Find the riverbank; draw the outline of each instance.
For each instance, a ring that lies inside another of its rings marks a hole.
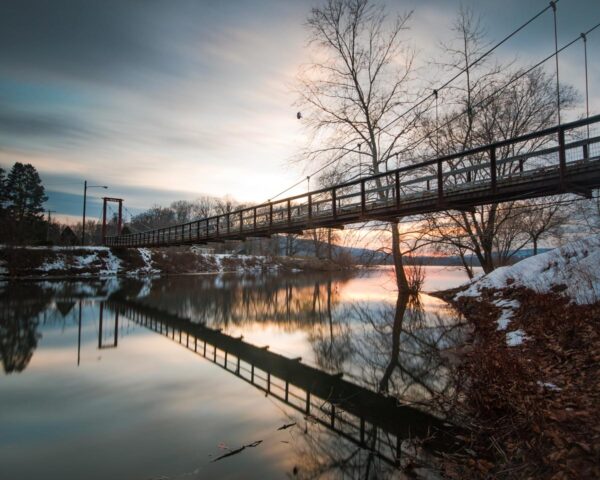
[[[470,433],[464,439],[467,446],[462,453],[446,459],[446,473],[453,478],[546,478],[559,479],[600,478],[600,422],[597,417],[600,399],[600,236],[595,236],[525,260],[513,266],[502,268],[461,289],[445,292],[440,296],[454,304],[474,326],[472,342],[464,355],[457,380],[457,387],[461,397],[460,416]]]
[[[120,249],[99,246],[83,247],[5,247],[0,247],[0,278],[8,279],[89,278],[100,278],[121,275],[135,276],[230,272],[245,273],[260,273],[270,271],[292,272],[297,271],[337,271],[356,267],[341,265],[330,260],[299,257],[280,257],[225,254],[208,254],[199,252],[193,248],[183,248],[152,249],[146,248]]]

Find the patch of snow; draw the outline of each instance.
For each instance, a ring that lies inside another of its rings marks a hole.
[[[49,262],[44,262],[38,269],[43,272],[48,272],[54,270],[62,270],[66,269],[65,259],[64,255],[57,255],[53,261]]]
[[[147,248],[137,248],[138,252],[144,264],[144,266],[134,270],[128,272],[126,276],[151,275],[158,275],[161,273],[159,269],[154,268],[152,258],[152,252]]]
[[[503,309],[500,316],[496,321],[497,323],[497,330],[506,330],[512,318],[514,312],[512,310],[508,309]]]
[[[501,313],[499,317],[496,321],[498,326],[496,330],[506,330],[513,316],[514,312],[521,304],[516,300],[511,300],[501,299],[491,302],[497,307],[501,308]]]
[[[108,249],[106,258],[104,260],[104,268],[99,271],[99,276],[117,275],[121,267],[121,261],[118,257],[114,255],[110,249]]]
[[[97,262],[99,259],[97,253],[98,252],[91,252],[93,253],[87,255],[74,257],[74,259],[76,263],[79,268],[85,268],[89,267],[92,263]]]
[[[535,256],[524,259],[513,265],[499,268],[471,284],[469,288],[457,294],[456,299],[463,296],[472,297],[479,297],[483,289],[502,289],[512,285],[526,287],[540,293],[548,293],[554,286],[562,285],[566,287],[562,293],[578,304],[587,304],[600,301],[600,235],[595,235],[587,238],[571,242],[561,247]]]
[[[506,333],[506,339],[508,346],[512,346],[510,347],[521,345],[527,338],[524,331],[520,329],[514,331]]]
[[[549,390],[556,391],[561,391],[562,389],[553,383],[537,381],[538,386],[545,388]]]

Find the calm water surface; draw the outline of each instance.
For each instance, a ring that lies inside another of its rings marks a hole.
[[[395,465],[399,449],[407,450],[406,436],[441,415],[443,399],[453,393],[446,352],[464,339],[466,328],[457,314],[444,302],[426,295],[409,299],[397,296],[390,271],[375,271],[357,276],[301,274],[250,277],[201,275],[151,279],[112,279],[104,281],[0,284],[0,351],[4,373],[0,380],[0,478],[4,479],[313,478],[386,478],[400,475]],[[461,272],[428,266],[425,290],[453,287],[466,280]],[[412,406],[407,417],[400,420],[395,413],[396,398]]]

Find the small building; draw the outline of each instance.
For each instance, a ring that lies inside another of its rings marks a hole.
[[[60,244],[67,246],[74,246],[79,243],[79,239],[77,236],[69,226],[66,226],[62,231],[60,235]]]

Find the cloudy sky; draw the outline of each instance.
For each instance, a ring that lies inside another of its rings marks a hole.
[[[296,120],[293,87],[298,68],[309,58],[304,22],[311,9],[320,1],[280,0],[162,0],[7,0],[0,3],[0,166],[7,168],[16,161],[32,163],[40,171],[50,197],[47,207],[63,215],[80,215],[83,181],[110,186],[110,195],[124,198],[126,207],[133,213],[150,206],[207,194],[217,196],[230,195],[242,201],[264,201],[307,174],[300,165],[289,163],[307,141],[301,123]],[[388,0],[390,12],[415,10],[407,40],[417,49],[421,66],[439,54],[439,44],[449,38],[448,28],[460,4],[459,0]],[[480,14],[491,41],[498,40],[546,6],[547,0],[464,0]],[[553,51],[552,16],[548,13],[498,52],[499,57],[526,63],[540,59]],[[600,21],[600,0],[561,0],[558,5],[559,46]],[[583,89],[582,47],[579,43],[561,57],[561,79]],[[600,65],[592,61],[590,76],[594,109],[600,106]],[[600,28],[588,39],[589,56],[596,59],[600,53]],[[99,216],[98,202],[92,199],[91,216]]]

